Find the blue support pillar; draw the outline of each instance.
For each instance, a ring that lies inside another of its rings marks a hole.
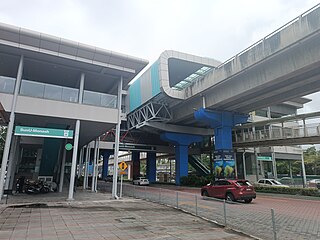
[[[152,183],[156,182],[156,152],[147,152],[147,162],[146,166],[147,168],[147,178],[148,178],[150,183]]]
[[[176,157],[175,161],[176,175],[175,182],[176,180],[176,185],[180,185],[180,178],[186,176],[188,176],[188,146],[192,143],[197,142],[201,142],[203,137],[195,135],[178,133],[167,132],[162,134],[161,135],[161,139],[165,141],[173,143],[175,146],[175,151]]]
[[[104,150],[103,153],[103,165],[102,178],[105,179],[103,178],[107,177],[108,173],[108,162],[110,155],[111,155],[115,152],[112,150]]]
[[[218,178],[226,177],[229,178],[234,178],[234,173],[235,165],[234,156],[232,148],[232,128],[237,124],[246,123],[248,119],[248,115],[241,114],[237,114],[232,112],[224,111],[217,111],[207,110],[203,108],[198,109],[194,114],[195,119],[206,124],[212,128],[214,128],[215,150],[214,166],[215,172],[215,176]]]
[[[136,178],[140,177],[140,152],[138,151],[132,151],[132,165],[133,169],[132,174],[133,172],[133,179],[138,179]]]

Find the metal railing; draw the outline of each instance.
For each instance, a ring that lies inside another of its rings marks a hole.
[[[222,226],[225,226],[259,238],[268,240],[275,239],[320,239],[320,219],[308,219],[298,214],[298,210],[293,208],[290,210],[290,206],[286,206],[285,212],[280,207],[277,210],[264,208],[255,203],[249,204],[229,202],[212,198],[203,197],[198,194],[194,194],[178,191],[154,187],[139,186],[123,184],[123,196],[132,197],[162,204],[178,209],[214,222]],[[111,192],[111,184],[108,185],[104,184],[100,186],[100,190]]]
[[[274,126],[259,130],[253,131],[252,128],[237,130],[239,131],[234,131],[235,142],[237,143],[250,142],[259,141],[284,139],[309,137],[320,136],[320,125],[309,124],[311,125],[298,126],[294,127],[284,127]]]

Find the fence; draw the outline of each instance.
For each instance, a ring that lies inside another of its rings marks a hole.
[[[202,197],[198,194],[194,194],[155,187],[149,187],[123,184],[123,196],[127,196],[146,200],[166,205],[180,209],[190,213],[213,221],[221,225],[244,232],[245,233],[259,238],[268,240],[275,239],[304,239],[313,240],[320,239],[320,218],[307,219],[297,213],[298,209],[292,209],[292,214],[288,208],[287,203],[283,205],[284,210],[276,210],[263,208],[257,204],[249,204],[229,202],[212,198]],[[104,183],[99,189],[106,191],[111,191],[111,183],[107,187]]]

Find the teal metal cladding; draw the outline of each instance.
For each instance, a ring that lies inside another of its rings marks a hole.
[[[142,80],[138,79],[133,83],[132,84],[129,89],[129,93],[130,99],[129,97],[130,103],[130,111],[131,111],[135,109],[141,105],[141,81]]]
[[[160,88],[159,71],[159,61],[156,61],[151,67],[151,74],[152,90],[152,97],[153,97],[160,93]]]
[[[141,106],[143,104],[147,102],[155,96],[159,94],[160,92],[159,68],[159,61],[156,61],[153,65],[142,74],[129,88],[129,92],[130,98],[129,96],[130,104],[130,112]]]

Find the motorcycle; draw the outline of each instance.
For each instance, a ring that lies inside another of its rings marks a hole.
[[[38,181],[30,182],[32,181],[27,181],[25,191],[25,193],[30,194],[46,193],[50,192],[50,188],[49,185],[42,181]]]

